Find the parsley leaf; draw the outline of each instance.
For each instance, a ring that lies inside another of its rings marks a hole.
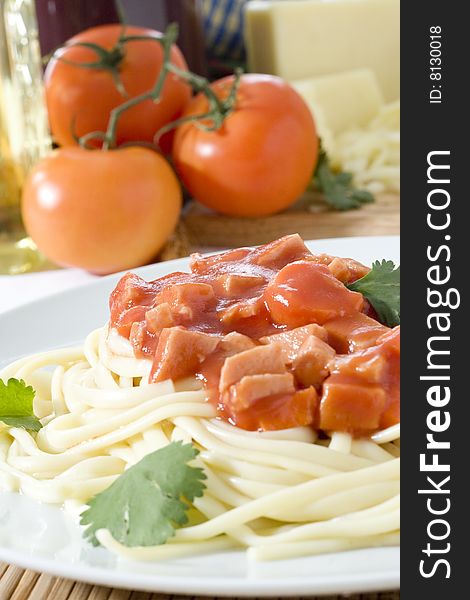
[[[201,497],[206,485],[201,481],[207,478],[202,469],[188,466],[187,463],[196,457],[199,451],[190,444],[183,445],[182,442],[174,442],[146,456],[119,476],[110,487],[98,494],[88,502],[88,509],[82,513],[80,523],[86,527],[84,536],[95,546],[99,544],[95,534],[101,528],[107,528],[115,539],[126,546],[145,546],[163,544],[169,537],[174,535],[175,525],[184,525],[188,520],[186,512],[190,507],[180,498],[185,498],[192,502],[195,497]]]
[[[14,427],[19,427],[34,431],[39,431],[42,426],[38,418],[34,415],[33,404],[35,393],[31,386],[26,386],[25,382],[11,377],[6,384],[0,378],[0,421],[9,426]]]
[[[350,290],[359,292],[365,296],[377,313],[380,320],[387,325],[391,327],[400,324],[400,266],[396,267],[392,261],[387,260],[373,262],[371,271],[361,278],[352,283],[347,285]]]
[[[320,144],[319,155],[318,161],[314,176],[314,181],[319,191],[323,192],[326,202],[333,207],[338,210],[344,211],[360,207],[363,203],[370,203],[374,201],[374,197],[369,191],[357,189],[353,186],[351,173],[347,172],[334,173],[330,165],[329,159],[325,151]]]

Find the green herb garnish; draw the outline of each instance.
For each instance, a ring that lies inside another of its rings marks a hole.
[[[191,445],[174,442],[167,446],[149,454],[118,477],[111,486],[88,501],[88,508],[81,515],[81,524],[87,527],[83,535],[95,546],[100,544],[95,534],[101,528],[109,530],[114,539],[127,546],[146,546],[164,544],[170,536],[174,536],[175,528],[188,522],[187,511],[190,507],[182,498],[192,501],[203,494],[205,487],[203,481],[206,477],[202,469],[189,466],[186,464],[197,456],[198,450]]]
[[[38,418],[34,415],[33,404],[35,393],[31,386],[27,386],[23,380],[19,380],[11,377],[6,384],[0,378],[0,421],[11,427],[19,427],[33,431],[39,431],[42,426]]]
[[[373,262],[371,271],[361,278],[352,283],[347,285],[350,290],[360,292],[370,303],[376,311],[380,321],[391,327],[400,324],[400,267],[395,265],[392,261],[387,260]]]
[[[314,176],[314,181],[319,191],[323,193],[328,204],[338,210],[344,211],[360,207],[362,204],[374,202],[374,196],[367,190],[356,189],[352,182],[353,177],[351,173],[347,172],[343,172],[335,173],[331,168],[328,156],[320,144],[318,161]]]

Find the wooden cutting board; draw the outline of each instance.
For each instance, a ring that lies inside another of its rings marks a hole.
[[[342,212],[330,209],[319,194],[309,193],[304,196],[289,210],[276,215],[259,218],[239,218],[222,216],[210,212],[194,201],[187,206],[182,222],[191,245],[203,247],[227,247],[248,246],[262,244],[291,233],[298,233],[305,239],[316,239],[338,237],[382,235],[390,235],[399,234],[400,226],[400,199],[398,194],[382,194],[377,196],[374,203],[364,205],[359,209]]]

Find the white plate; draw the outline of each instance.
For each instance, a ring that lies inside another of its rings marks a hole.
[[[264,563],[251,563],[242,552],[231,552],[151,563],[135,563],[114,557],[104,549],[91,547],[82,540],[79,528],[71,518],[56,507],[41,504],[26,497],[10,493],[0,493],[0,560],[54,575],[108,586],[177,594],[229,596],[291,596],[347,593],[395,589],[399,587],[399,548],[376,548]],[[77,288],[52,295],[0,315],[0,365],[19,356],[46,349],[81,342],[88,332],[104,323],[108,317],[108,296],[120,276],[112,275]],[[387,258],[399,263],[399,237],[341,238],[307,242],[312,251],[354,258],[368,264],[376,259]],[[135,270],[144,278],[152,279],[176,270],[187,270],[187,259],[179,259]]]

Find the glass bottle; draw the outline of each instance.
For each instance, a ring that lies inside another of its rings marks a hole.
[[[182,51],[191,71],[204,75],[208,74],[205,57],[204,36],[201,19],[201,0],[36,0],[36,9],[39,28],[39,35],[42,54],[46,55],[63,44],[71,37],[88,28],[103,24],[119,22],[119,6],[127,23],[131,25],[146,27],[164,31],[170,22],[178,22],[180,29],[177,45]]]
[[[100,25],[119,22],[119,16],[115,0],[35,0],[37,20],[39,28],[39,41],[42,54],[44,56],[49,54],[62,45],[71,37],[86,29]]]
[[[27,173],[34,164],[51,149],[42,81],[42,64],[38,41],[37,24],[34,4],[34,0],[0,0],[0,274],[15,274],[38,268],[43,260],[32,241],[26,236],[21,220],[20,204],[22,187]]]

